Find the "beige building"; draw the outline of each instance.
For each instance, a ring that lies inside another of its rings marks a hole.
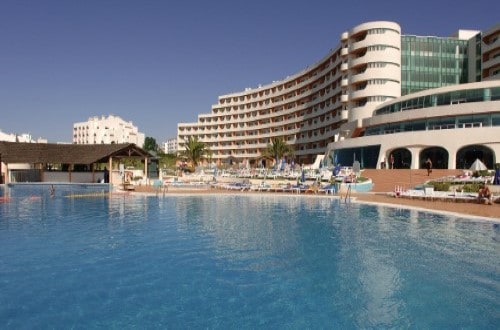
[[[500,79],[500,24],[496,25],[482,34],[482,56],[481,60],[482,64],[482,79],[485,80]]]
[[[189,136],[194,136],[207,145],[213,153],[213,159],[219,163],[230,157],[238,162],[255,162],[269,143],[276,137],[282,138],[295,149],[295,162],[312,163],[316,156],[325,152],[328,143],[338,140],[342,133],[341,126],[348,122],[356,122],[370,115],[376,106],[386,101],[400,96],[401,90],[400,83],[401,41],[400,26],[392,22],[373,22],[360,25],[342,34],[340,44],[319,61],[306,69],[285,79],[257,88],[248,88],[241,92],[220,96],[217,104],[213,105],[211,114],[200,114],[196,123],[178,123],[178,148],[182,151]]]
[[[329,144],[326,158],[330,164],[335,163],[351,167],[354,160],[359,161],[363,168],[408,168],[415,169],[424,168],[426,159],[431,160],[435,169],[468,169],[478,159],[485,164],[488,169],[494,169],[496,163],[500,163],[500,79],[488,81],[456,85],[427,90],[407,95],[383,104],[376,109],[373,116],[362,121],[359,136],[340,140]]]
[[[196,123],[178,123],[178,150],[184,150],[188,137],[195,137],[210,148],[213,160],[220,164],[228,159],[245,164],[256,164],[268,144],[275,138],[282,138],[295,149],[294,161],[298,163],[311,164],[318,154],[332,153],[335,148],[345,143],[354,148],[355,142],[342,142],[360,137],[365,134],[367,120],[373,117],[376,109],[403,96],[436,88],[459,85],[482,80],[498,79],[499,30],[498,26],[484,33],[470,30],[460,30],[456,35],[449,37],[402,35],[400,25],[394,22],[378,21],[361,24],[341,34],[339,44],[323,58],[300,72],[269,84],[235,93],[219,96],[217,104],[213,105],[211,113],[199,115]],[[370,167],[378,166],[376,162],[385,156],[371,155]],[[412,166],[417,167],[417,160]]]
[[[145,135],[139,132],[137,127],[133,125],[132,121],[127,122],[118,116],[110,115],[107,117],[103,116],[99,117],[95,116],[90,118],[85,122],[75,123],[73,126],[73,144],[113,144],[133,143],[140,147],[144,146]]]

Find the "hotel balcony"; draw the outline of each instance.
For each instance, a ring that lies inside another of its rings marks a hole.
[[[485,69],[494,68],[500,66],[500,56],[496,56],[498,57],[488,59],[488,60],[483,62],[483,70]]]

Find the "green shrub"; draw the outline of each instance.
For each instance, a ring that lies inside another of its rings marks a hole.
[[[483,183],[467,183],[469,184],[465,184],[462,188],[462,191],[468,193],[477,193],[479,190],[482,184]]]
[[[368,181],[368,178],[360,176],[357,178],[357,182],[359,183]]]
[[[428,184],[432,186],[433,186],[435,191],[449,191],[451,184],[450,182],[439,182],[433,181]]]

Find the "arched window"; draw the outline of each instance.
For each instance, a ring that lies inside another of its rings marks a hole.
[[[485,164],[488,169],[494,169],[494,156],[493,152],[490,148],[480,145],[469,145],[462,148],[458,150],[456,158],[456,169],[469,169],[473,162],[477,159],[481,160]]]
[[[432,167],[435,169],[448,169],[448,165],[449,155],[447,150],[441,147],[431,147],[424,149],[420,152],[419,163],[419,168],[425,168],[425,163],[428,158],[432,161]]]

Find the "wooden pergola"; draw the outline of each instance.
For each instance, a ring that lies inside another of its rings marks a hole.
[[[71,173],[76,165],[85,165],[90,166],[91,171],[94,172],[97,164],[105,163],[111,171],[113,168],[113,162],[125,158],[136,158],[143,159],[145,163],[145,176],[147,177],[148,158],[154,157],[150,153],[134,144],[103,144],[89,145],[67,144],[35,143],[4,142],[0,141],[0,173],[8,173],[9,164],[28,164],[32,165],[34,169],[42,170],[46,168],[47,164],[63,164],[68,165],[69,182],[71,182]],[[110,183],[114,183],[111,175],[110,177]],[[8,175],[4,176],[8,181]]]

